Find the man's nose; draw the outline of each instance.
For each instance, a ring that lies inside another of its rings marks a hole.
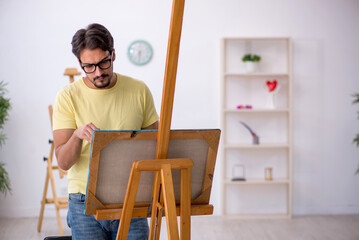
[[[103,70],[98,66],[97,65],[94,73],[96,76],[101,76],[103,74]]]

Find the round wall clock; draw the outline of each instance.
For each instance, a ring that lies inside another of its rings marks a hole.
[[[141,40],[136,40],[131,43],[128,48],[128,57],[131,62],[136,65],[144,65],[148,63],[151,59],[153,54],[153,51],[151,46],[147,41]]]

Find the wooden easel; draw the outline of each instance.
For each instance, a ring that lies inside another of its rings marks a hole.
[[[157,161],[167,158],[170,135],[170,131],[172,115],[176,78],[179,52],[185,0],[173,0],[167,52],[165,74],[163,88],[159,130],[158,130],[156,157]],[[161,171],[155,171],[154,174],[152,202],[151,221],[149,239],[159,239],[163,210],[163,204],[165,205],[165,209],[168,235],[169,239],[178,239],[177,217],[174,213],[175,209],[175,204],[172,192],[165,192],[166,187],[173,189],[172,182],[168,179],[173,177],[171,175],[171,170],[168,165],[162,165]],[[190,239],[190,217],[191,213],[190,208],[190,174],[181,168],[181,203],[180,208],[181,222],[180,226],[181,230],[181,239]],[[122,230],[121,227],[125,228],[122,240],[127,238],[128,229],[124,222],[119,228],[117,239],[120,239],[119,236]],[[161,177],[169,171],[168,178]],[[160,194],[161,184],[164,193]],[[125,199],[124,210],[126,206],[127,195]]]
[[[48,157],[44,157],[44,161],[47,161],[47,171],[45,180],[45,184],[41,204],[40,214],[37,228],[38,232],[41,232],[44,210],[46,204],[54,204],[55,206],[57,218],[60,234],[62,236],[64,235],[62,225],[60,213],[60,209],[64,209],[68,208],[68,197],[57,197],[53,170],[58,170],[61,180],[67,173],[57,166],[53,165],[54,145],[53,140],[49,139],[49,144],[51,144],[50,148],[50,152]],[[75,68],[66,68],[64,75],[69,77],[69,82],[72,83],[74,82],[74,76],[82,74]],[[52,193],[53,197],[51,198],[47,198],[47,191],[49,186],[49,182],[51,182]],[[51,127],[52,129],[52,119],[53,109],[51,104],[48,107],[50,117]]]
[[[158,140],[156,154],[156,159],[167,159],[171,123],[176,79],[180,42],[185,0],[173,0],[170,26],[166,62],[164,81],[163,88],[159,130],[158,135]],[[159,177],[160,172],[156,171],[154,174],[154,178],[152,202],[157,204],[152,206],[152,210],[149,240],[154,238],[159,239],[163,210],[164,195],[159,193],[160,186],[164,184],[163,179]],[[190,239],[190,210],[187,209],[187,205],[182,206],[182,202],[181,200],[181,239]],[[166,215],[168,235],[170,239],[178,239],[177,219],[167,215],[168,213],[166,210]],[[188,198],[188,195],[183,197]],[[186,204],[185,200],[183,203]]]
[[[60,209],[68,208],[68,197],[57,197],[55,185],[55,182],[53,170],[59,170],[60,178],[63,178],[66,173],[61,169],[57,166],[53,165],[54,145],[53,141],[49,139],[49,144],[51,144],[50,148],[50,152],[48,158],[44,157],[44,160],[47,161],[47,171],[45,181],[45,185],[42,199],[41,203],[41,207],[37,230],[40,232],[42,224],[45,204],[54,204],[55,206],[57,218],[60,234],[62,236],[64,235],[62,225],[60,213]],[[47,198],[47,192],[50,181],[51,182],[51,186],[53,198]],[[48,108],[50,117],[51,125],[52,127],[52,117],[53,109],[50,104]]]
[[[109,219],[114,217],[120,215],[120,223],[116,239],[126,239],[132,217],[146,216],[146,206],[139,205],[135,206],[136,195],[141,173],[147,171],[154,171],[152,194],[151,221],[149,239],[159,239],[163,210],[166,217],[168,236],[169,239],[179,239],[177,223],[177,215],[181,216],[180,230],[181,228],[181,239],[190,239],[191,233],[191,214],[201,215],[202,214],[213,214],[213,205],[211,209],[208,204],[204,207],[199,207],[196,211],[192,211],[191,200],[191,176],[190,172],[193,165],[192,159],[168,159],[167,157],[170,135],[170,129],[173,105],[178,59],[179,49],[184,7],[184,0],[173,0],[172,13],[169,38],[165,73],[159,129],[157,139],[156,160],[147,160],[134,162],[132,166],[122,210],[118,209],[108,211],[104,210],[96,210],[96,219]],[[181,169],[181,196],[178,215],[174,194],[172,178],[172,169]],[[90,203],[86,206],[95,205],[101,209],[105,207],[93,194],[92,192],[88,191],[87,199]],[[96,187],[92,182],[93,188],[95,193]],[[92,175],[91,168],[90,175]]]

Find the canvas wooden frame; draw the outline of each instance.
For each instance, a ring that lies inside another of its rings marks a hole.
[[[116,195],[116,191],[120,190],[125,192],[127,187],[128,179],[124,180],[125,182],[116,183],[116,186],[106,190],[101,197],[97,196],[98,190],[98,182],[101,181],[101,176],[108,175],[109,172],[114,172],[120,174],[126,171],[130,172],[131,168],[127,169],[121,169],[122,162],[116,162],[116,156],[110,156],[111,159],[105,159],[101,156],[106,156],[106,147],[115,142],[117,144],[127,144],[128,150],[125,151],[131,151],[127,160],[131,165],[133,161],[155,159],[157,133],[158,134],[157,130],[125,131],[94,131],[91,147],[89,170],[85,208],[85,213],[94,215],[98,214],[99,210],[121,209],[123,206],[123,201],[113,202],[108,202],[107,198],[111,199],[111,195]],[[209,203],[215,165],[218,148],[220,134],[220,130],[215,129],[213,130],[171,130],[170,135],[170,139],[169,158],[177,158],[186,157],[191,158],[190,155],[195,155],[196,151],[189,152],[185,149],[186,156],[175,156],[171,155],[171,142],[188,142],[192,145],[201,145],[202,140],[208,146],[199,162],[197,156],[195,156],[196,160],[192,169],[192,174],[196,174],[195,169],[201,167],[203,170],[203,177],[199,193],[191,193],[191,205],[208,205]],[[146,212],[148,217],[150,213],[149,207],[151,202],[150,198],[137,202],[137,197],[135,207],[141,213],[136,217],[143,217]],[[145,159],[139,159],[137,155],[145,156],[144,151],[150,152],[149,156],[153,155],[153,158]],[[134,151],[130,146],[138,144],[147,146],[147,148],[141,148]],[[113,164],[102,165],[101,162],[109,161]],[[147,184],[151,186],[150,193],[152,190],[152,181]],[[189,148],[188,145],[184,144],[183,148]],[[149,142],[153,142],[153,148]],[[141,194],[140,190],[137,195]],[[105,200],[103,196],[107,196]],[[108,188],[106,186],[101,188]]]

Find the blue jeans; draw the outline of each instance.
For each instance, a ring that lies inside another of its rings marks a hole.
[[[67,219],[68,226],[71,228],[72,236],[72,240],[107,240],[116,239],[119,224],[119,220],[96,220],[93,215],[84,215],[85,203],[85,195],[78,193],[73,194],[69,194],[69,201]],[[135,218],[131,220],[131,222],[127,239],[135,240],[139,240],[148,239],[149,229],[147,218]]]

